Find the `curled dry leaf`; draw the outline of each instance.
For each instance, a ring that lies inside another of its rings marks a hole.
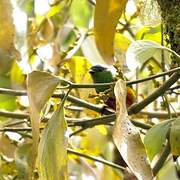
[[[149,180],[153,179],[153,176],[149,162],[148,163],[147,158],[144,146],[141,140],[139,131],[138,130],[131,122],[128,117],[128,116],[126,108],[126,95],[127,91],[126,88],[126,84],[123,80],[119,80],[116,84],[114,89],[115,93],[116,99],[117,118],[114,127],[113,134],[113,138],[114,142],[123,158],[124,159],[128,166],[138,179],[143,180]]]
[[[30,114],[32,130],[33,142],[33,163],[35,163],[35,159],[37,155],[37,148],[39,140],[39,131],[40,117],[40,113],[42,109],[52,94],[59,82],[59,78],[50,74],[45,72],[35,71],[27,75],[27,92],[29,100],[30,108]]]

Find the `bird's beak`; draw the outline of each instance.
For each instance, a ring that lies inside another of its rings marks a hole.
[[[89,72],[91,75],[95,73],[95,71],[91,69],[90,68]]]

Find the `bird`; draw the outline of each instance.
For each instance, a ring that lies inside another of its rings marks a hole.
[[[97,64],[99,65],[95,65],[90,68],[89,72],[94,83],[109,83],[114,82],[117,80],[110,69],[104,66]],[[115,96],[114,93],[113,88],[108,85],[106,87],[106,85],[104,86],[96,87],[95,89],[97,94],[104,93],[106,98],[104,99],[103,100],[106,105],[114,110],[116,110]],[[135,102],[136,98],[135,92],[131,86],[127,86],[127,91],[126,104],[128,108],[130,106]],[[128,79],[126,78],[125,78],[126,80]],[[123,78],[122,76],[121,78]]]

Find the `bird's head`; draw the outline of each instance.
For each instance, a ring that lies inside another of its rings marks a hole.
[[[94,67],[93,65],[89,71],[89,73],[90,73],[94,83],[109,83],[114,81],[113,75],[111,71],[111,70],[106,67],[99,65],[95,65]],[[108,87],[110,86],[102,86],[104,87],[100,87],[96,88],[96,91],[97,93],[102,92],[110,88]]]

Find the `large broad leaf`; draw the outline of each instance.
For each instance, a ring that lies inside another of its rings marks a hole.
[[[52,94],[59,82],[59,78],[51,75],[51,74],[45,72],[35,71],[27,75],[27,92],[29,100],[30,108],[30,112],[32,129],[33,141],[34,145],[33,158],[35,158],[37,154],[37,148],[39,137],[39,131],[40,117],[40,113],[42,109],[46,103],[49,98],[50,98]]]
[[[95,9],[94,26],[95,37],[97,48],[98,48],[100,53],[106,62],[108,64],[112,65],[114,61],[114,51],[113,44],[116,27],[118,23],[118,21],[126,5],[127,0],[97,0],[96,3]]]
[[[47,126],[43,132],[40,142],[38,152],[38,166],[40,178],[42,180],[66,180],[67,178],[67,137],[65,136],[66,130],[66,123],[64,118],[64,114],[63,110],[64,110],[63,106],[63,102],[54,113],[52,117],[48,122]]]
[[[164,50],[165,56],[164,56],[166,65],[171,63],[170,54],[171,53],[175,54],[176,56],[180,57],[177,53],[168,48],[157,43],[153,41],[145,40],[137,40],[139,41],[134,41],[129,47],[126,53],[126,58],[128,67],[133,70],[137,67],[141,67],[145,62],[151,58],[153,58],[157,60],[159,64],[161,64],[162,54],[162,50]]]
[[[128,117],[127,111],[126,108],[126,95],[127,93],[126,84],[123,80],[119,80],[116,84],[114,89],[116,98],[116,104],[117,118],[114,126],[113,137],[114,142],[123,158],[131,170],[135,175],[138,179],[145,180],[143,179],[149,180],[153,179],[151,168],[148,162],[144,146],[141,140],[139,131],[138,130],[131,122]]]
[[[180,153],[180,117],[176,119],[172,124],[170,132],[170,141],[171,151],[173,155],[178,155],[179,157]]]
[[[144,142],[149,159],[152,160],[155,155],[160,152],[166,140],[166,136],[170,128],[170,121],[166,121],[161,123],[160,123],[152,127],[146,134],[145,139],[144,137]]]

